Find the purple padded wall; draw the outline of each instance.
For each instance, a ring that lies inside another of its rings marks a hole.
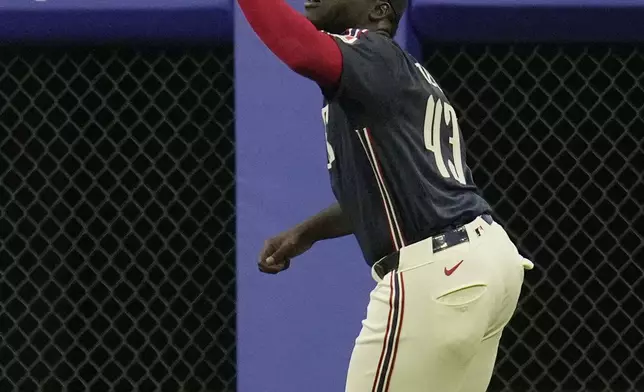
[[[248,25],[240,10],[236,6],[235,15],[237,194],[238,384],[238,392],[326,392],[343,390],[346,370],[353,342],[360,329],[372,283],[368,269],[353,237],[318,243],[305,255],[293,261],[290,270],[275,276],[260,274],[257,268],[257,257],[264,240],[288,228],[333,203],[326,165],[326,150],[320,110],[323,98],[313,83],[293,73],[267,50]],[[300,10],[302,4],[293,4]]]

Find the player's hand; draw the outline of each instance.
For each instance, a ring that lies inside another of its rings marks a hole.
[[[310,249],[314,242],[307,239],[305,235],[297,229],[291,229],[275,237],[271,238],[266,241],[262,250],[260,253],[258,266],[260,271],[269,274],[276,274],[289,268],[290,264],[290,259],[300,255]]]

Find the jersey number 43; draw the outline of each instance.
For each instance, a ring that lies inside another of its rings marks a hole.
[[[454,108],[448,103],[443,101],[439,98],[430,95],[427,101],[426,111],[424,123],[424,141],[426,149],[433,152],[438,170],[444,178],[453,178],[462,184],[466,184],[460,140],[460,131],[456,114]],[[441,138],[444,124],[446,129],[451,126],[451,135],[448,140],[452,147],[452,159],[445,160],[443,156]],[[442,92],[442,90],[430,73],[420,64],[415,63],[416,67],[427,82],[435,88]]]
[[[460,140],[460,131],[455,110],[450,104],[432,96],[430,96],[427,101],[426,111],[424,123],[424,141],[426,149],[433,152],[438,170],[444,178],[448,178],[452,177],[462,184],[466,184]],[[451,134],[448,138],[448,142],[452,147],[452,158],[445,160],[442,150],[441,137],[441,133],[444,128],[451,128]]]

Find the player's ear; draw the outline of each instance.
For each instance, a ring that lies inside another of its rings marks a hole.
[[[372,21],[380,21],[388,18],[393,11],[391,5],[387,1],[377,0],[369,16]]]

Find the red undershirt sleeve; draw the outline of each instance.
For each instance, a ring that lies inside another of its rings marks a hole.
[[[318,31],[312,23],[292,8],[283,0],[238,0],[241,9],[253,29],[268,48],[289,67],[299,74],[315,81],[323,88],[337,88],[342,71],[342,55],[337,43],[328,34]]]

